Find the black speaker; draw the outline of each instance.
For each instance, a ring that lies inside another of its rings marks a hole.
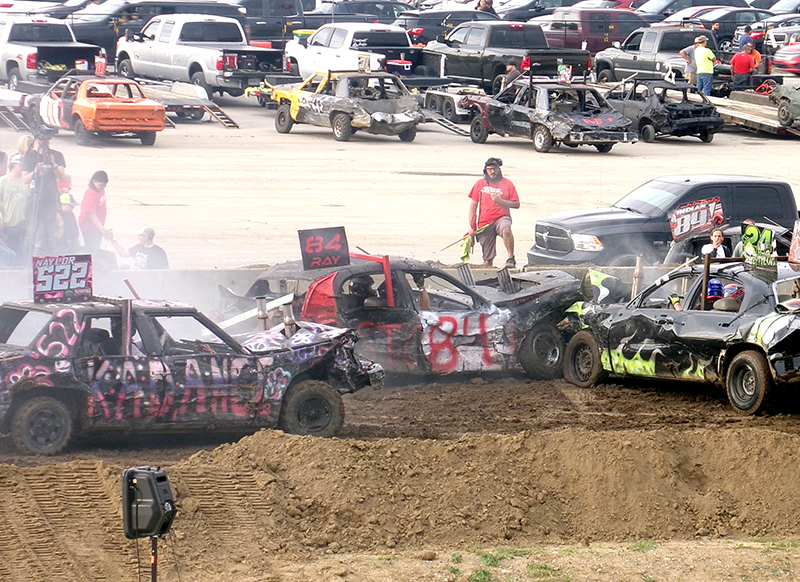
[[[122,487],[123,515],[123,523],[125,538],[132,539],[163,535],[169,531],[177,510],[165,469],[143,466],[127,469],[123,472]]]

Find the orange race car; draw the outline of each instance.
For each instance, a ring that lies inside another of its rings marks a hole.
[[[23,104],[31,128],[44,127],[73,130],[78,144],[87,146],[94,135],[138,137],[143,145],[154,145],[156,138],[156,132],[165,129],[165,107],[161,103],[148,99],[139,85],[132,79],[113,77],[92,77],[67,75],[59,79],[45,94],[24,96]]]

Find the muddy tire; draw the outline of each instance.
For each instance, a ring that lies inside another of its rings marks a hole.
[[[441,108],[442,116],[447,120],[455,124],[458,120],[458,115],[456,111],[455,104],[453,100],[449,98],[443,98]]]
[[[286,134],[290,132],[294,124],[294,121],[291,116],[290,109],[290,105],[287,103],[283,103],[277,108],[275,119],[275,128],[278,133]]]
[[[398,134],[399,139],[404,142],[411,142],[415,139],[417,131],[416,127],[412,127]]]
[[[596,144],[595,147],[599,153],[607,153],[611,151],[613,147],[614,144],[610,143],[603,143],[601,144]]]
[[[553,140],[552,135],[546,127],[542,125],[537,125],[534,129],[532,138],[534,147],[537,152],[545,153],[549,152],[553,145]]]
[[[140,141],[143,146],[153,146],[156,141],[156,131],[147,131],[145,132],[141,132],[138,134]]]
[[[291,386],[283,398],[279,421],[279,429],[293,434],[323,437],[331,437],[339,432],[344,422],[344,407],[341,395],[328,384],[320,381],[308,380]]]
[[[131,61],[128,59],[123,59],[120,63],[117,70],[120,76],[131,78],[135,76]]]
[[[344,113],[337,113],[333,115],[332,123],[332,127],[334,138],[338,141],[345,142],[349,140],[353,133],[350,117]]]
[[[601,83],[607,83],[616,81],[614,74],[612,70],[607,68],[604,68],[597,73],[597,81]]]
[[[8,87],[10,90],[17,91],[21,80],[21,75],[19,69],[15,67],[9,71],[8,82]]]
[[[206,82],[205,77],[203,72],[199,71],[194,73],[191,77],[191,83],[204,89],[206,93],[207,99],[211,100],[213,93],[212,89]]]
[[[518,352],[518,361],[528,376],[538,379],[551,379],[560,378],[563,374],[563,359],[565,351],[565,343],[561,334],[551,323],[540,323],[533,327],[525,337]]]
[[[767,361],[761,353],[754,351],[745,351],[735,356],[727,372],[726,389],[729,400],[736,412],[745,415],[751,415],[765,408],[769,393],[774,386],[774,381]]]
[[[91,142],[91,134],[86,128],[82,121],[79,118],[75,120],[73,127],[76,142],[78,145],[85,146],[89,145]]]
[[[608,374],[602,367],[599,347],[596,339],[590,331],[583,330],[576,333],[567,345],[564,356],[564,376],[567,381],[577,386],[584,388],[591,387],[603,381]]]
[[[479,115],[476,115],[473,119],[470,125],[470,138],[475,143],[485,143],[488,137],[488,130]]]
[[[647,143],[651,143],[655,141],[656,133],[656,129],[652,124],[646,123],[641,127],[640,132],[640,137],[643,142]]]
[[[714,133],[708,130],[709,129],[705,129],[700,131],[698,135],[699,139],[704,143],[711,143],[714,138]]]
[[[777,118],[779,122],[782,126],[789,127],[793,125],[795,120],[791,115],[789,108],[788,102],[786,100],[782,100],[778,107],[777,114]]]
[[[33,455],[55,455],[60,453],[68,446],[73,434],[73,418],[68,408],[63,402],[51,397],[35,397],[21,404],[14,414],[11,424],[11,435],[14,445],[21,453]]]

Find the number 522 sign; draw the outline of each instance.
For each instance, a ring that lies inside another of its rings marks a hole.
[[[308,270],[333,266],[349,265],[349,250],[344,227],[329,227],[316,229],[298,230],[304,270]]]
[[[44,257],[33,257],[33,279],[34,301],[39,303],[52,302],[63,302],[85,300],[92,297],[92,271],[91,254],[75,255]]]

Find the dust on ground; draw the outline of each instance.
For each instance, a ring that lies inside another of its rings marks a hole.
[[[606,581],[798,579],[800,567],[797,497],[800,406],[786,395],[780,402],[784,413],[742,418],[729,408],[721,391],[689,384],[624,384],[581,390],[562,381],[542,382],[486,376],[468,379],[399,385],[380,391],[363,390],[345,398],[347,421],[340,439],[318,439],[265,430],[250,436],[222,435],[88,439],[56,459],[17,457],[3,441],[0,464],[0,580],[13,582],[39,579],[51,581],[140,580],[149,577],[150,540],[126,541],[121,526],[120,476],[124,468],[145,464],[165,466],[180,509],[170,534],[160,542],[159,579],[167,581],[432,581],[577,580]]]

